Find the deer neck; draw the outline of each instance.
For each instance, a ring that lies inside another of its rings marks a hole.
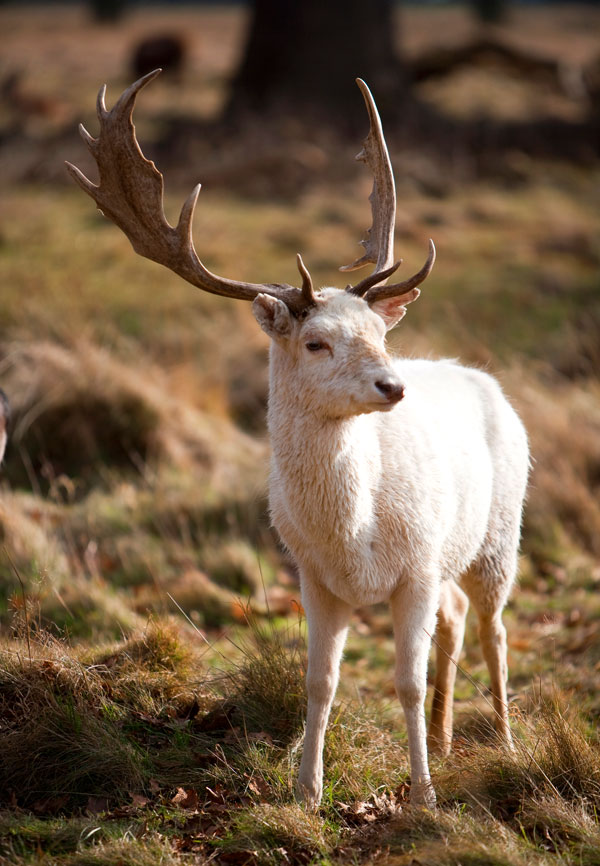
[[[363,415],[346,418],[327,418],[307,409],[294,381],[293,363],[276,345],[271,352],[269,409],[268,418],[276,482],[280,487],[289,513],[309,539],[321,538],[325,542],[341,542],[346,545],[372,532],[375,494],[379,484],[380,468],[376,422],[372,415]]]

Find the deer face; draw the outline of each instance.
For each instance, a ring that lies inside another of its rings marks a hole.
[[[375,303],[371,308],[364,299],[336,289],[324,289],[318,294],[316,305],[302,318],[295,318],[283,302],[264,294],[258,295],[253,304],[253,312],[262,328],[275,343],[290,378],[288,385],[304,408],[326,417],[344,417],[377,411],[389,411],[404,397],[404,385],[393,366],[385,345],[386,329],[397,323],[404,314],[404,306],[396,300],[381,302],[386,307],[380,309]]]

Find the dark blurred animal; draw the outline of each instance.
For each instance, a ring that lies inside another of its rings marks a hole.
[[[160,67],[165,72],[176,76],[180,75],[183,70],[186,57],[186,45],[183,38],[174,34],[148,36],[140,41],[134,49],[131,64],[132,70],[136,77],[140,77]]]
[[[64,113],[64,106],[54,98],[30,90],[27,85],[23,85],[24,73],[20,70],[12,70],[0,79],[0,104],[21,118],[38,117],[54,120],[60,118]]]
[[[0,388],[0,462],[3,459],[7,442],[10,417],[10,408],[8,400],[5,393]]]

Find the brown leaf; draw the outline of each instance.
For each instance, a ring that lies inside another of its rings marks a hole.
[[[231,706],[226,707],[217,707],[209,712],[201,718],[195,720],[195,728],[201,731],[210,733],[216,731],[229,730],[231,726],[231,717],[236,709]]]
[[[246,773],[244,777],[248,779],[247,788],[253,793],[262,799],[266,799],[270,792],[270,788],[266,781],[260,776],[250,776]]]
[[[248,732],[246,736],[249,741],[253,741],[266,743],[268,745],[273,745],[273,740],[269,733],[264,731],[260,731],[258,732]]]
[[[213,788],[206,786],[206,791],[212,801],[218,803],[227,804],[228,800],[231,800],[231,794],[223,784],[217,781]]]
[[[87,803],[87,811],[92,814],[97,814],[108,811],[109,802],[107,798],[101,797],[89,796]]]
[[[213,816],[204,812],[197,812],[186,819],[182,827],[180,828],[182,833],[195,837],[219,837],[225,835],[227,828],[224,823],[216,823],[217,819]]]
[[[142,807],[148,805],[149,799],[143,796],[136,794],[130,794],[132,801],[132,805],[135,807]]]
[[[404,801],[408,802],[410,794],[410,786],[407,782],[403,782],[396,788],[394,792],[397,801]]]
[[[346,821],[351,824],[355,825],[370,824],[395,814],[403,808],[397,803],[396,792],[384,793],[380,796],[373,794],[369,801],[358,801],[349,805],[339,801],[336,804],[344,814]]]
[[[181,808],[194,810],[198,808],[199,798],[197,791],[193,789],[184,789],[179,787],[176,794],[171,800],[172,803],[181,807]]]
[[[184,836],[179,836],[174,839],[173,844],[175,851],[184,853],[185,852],[200,852],[204,853],[204,845],[202,841],[191,835],[182,835]]]

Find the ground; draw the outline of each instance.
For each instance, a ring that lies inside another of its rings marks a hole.
[[[264,426],[268,345],[246,305],[202,294],[131,251],[129,244],[65,176],[62,159],[90,168],[75,125],[81,119],[95,132],[94,101],[99,84],[109,83],[109,105],[129,79],[127,54],[136,38],[157,28],[186,34],[189,63],[181,79],[157,81],[143,96],[137,110],[139,137],[151,150],[173,118],[210,119],[222,103],[243,35],[244,15],[238,8],[134,11],[116,28],[90,24],[83,6],[0,9],[5,44],[0,72],[0,170],[4,179],[0,209],[0,381],[13,404],[14,420],[0,494],[0,630],[0,861],[9,864],[300,863],[589,864],[598,863],[600,614],[600,344],[598,166],[538,162],[517,152],[506,155],[495,174],[476,175],[465,152],[442,164],[416,148],[390,141],[398,188],[397,248],[411,273],[420,266],[430,235],[438,247],[437,267],[401,326],[389,336],[394,351],[431,357],[452,356],[495,373],[528,427],[534,457],[523,535],[520,579],[506,610],[515,755],[504,754],[493,741],[484,667],[471,620],[458,676],[455,753],[432,767],[440,804],[436,814],[410,809],[404,722],[392,688],[393,645],[385,606],[356,612],[326,744],[326,786],[322,811],[308,815],[293,800],[304,708],[304,628],[295,571],[269,527],[266,505],[268,444]],[[203,182],[195,230],[197,247],[209,267],[235,279],[295,281],[295,253],[301,251],[317,283],[342,285],[336,268],[351,260],[368,221],[369,176],[351,160],[360,143],[289,127],[289,150],[279,151],[257,123],[244,138],[181,147],[179,164],[166,153],[167,213],[172,217],[197,179]],[[484,67],[422,85],[421,96],[459,116],[489,112],[517,118],[536,110],[578,120],[587,109],[579,96]],[[574,64],[593,56],[598,13],[589,6],[516,10],[501,34],[515,43]],[[397,38],[411,55],[440,43],[459,44],[473,31],[464,10],[407,8]]]

